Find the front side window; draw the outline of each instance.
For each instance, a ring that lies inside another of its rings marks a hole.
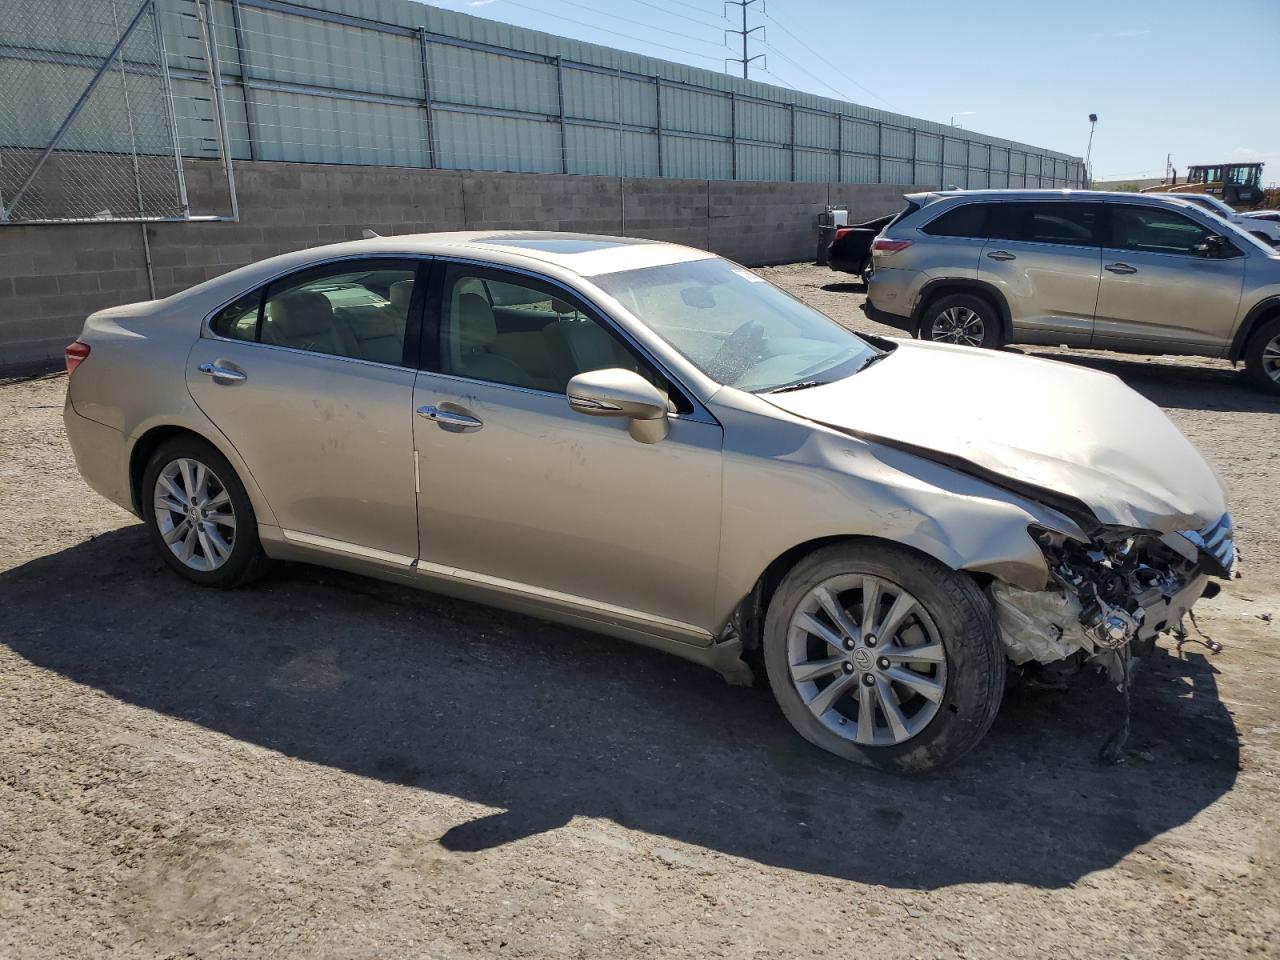
[[[983,239],[987,236],[986,220],[991,204],[981,203],[967,203],[944,213],[922,228],[923,232],[932,236]]]
[[[1117,204],[1112,208],[1110,247],[1115,249],[1154,253],[1194,255],[1196,246],[1205,242],[1212,231],[1176,210],[1144,206]]]
[[[635,371],[663,390],[669,390],[669,383],[612,332],[565,297],[564,291],[535,279],[493,270],[454,264],[446,272],[442,301],[438,366],[443,373],[505,385],[562,393],[575,375],[592,370],[618,368]]]
[[[374,259],[322,265],[273,282],[263,289],[239,299],[212,317],[211,328],[220,336],[329,355],[398,365],[403,363],[417,263],[411,260]]]
[[[717,382],[753,392],[765,392],[787,386],[838,379],[854,373],[878,352],[855,334],[746,269],[717,257],[690,262],[643,268],[593,277],[591,281],[609,294],[705,374]]]
[[[990,229],[991,238],[1028,242],[1082,246],[1099,246],[1100,204],[1088,202],[1054,201],[1015,201],[1001,203]]]

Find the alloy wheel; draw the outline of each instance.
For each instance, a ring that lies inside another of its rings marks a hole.
[[[207,572],[219,569],[230,557],[235,546],[236,516],[229,492],[217,475],[206,465],[190,458],[178,458],[169,463],[159,472],[153,493],[156,524],[164,542],[179,561],[192,570]]]
[[[946,653],[936,626],[916,598],[895,583],[877,576],[852,574],[829,578],[808,592],[791,618],[787,641],[790,678],[806,707],[824,726],[841,737],[861,745],[881,747],[901,744],[919,734],[937,714],[946,691],[947,673]]]
[[[973,346],[981,346],[985,333],[985,327],[982,317],[972,309],[957,305],[943,310],[934,318],[931,330],[931,340]]]
[[[1274,382],[1280,384],[1280,333],[1269,341],[1263,348],[1261,360],[1261,366],[1264,373]]]

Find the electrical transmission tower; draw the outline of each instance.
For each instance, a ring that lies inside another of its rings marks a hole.
[[[749,66],[752,61],[765,58],[765,54],[758,54],[754,56],[748,56],[748,39],[751,34],[765,29],[763,23],[748,29],[747,24],[747,12],[749,7],[758,2],[762,4],[761,9],[764,9],[763,0],[725,0],[725,7],[732,5],[740,7],[741,15],[741,29],[735,30],[726,30],[724,34],[735,34],[741,36],[741,45],[742,55],[738,58],[726,58],[725,63],[740,63],[743,78],[748,78]]]

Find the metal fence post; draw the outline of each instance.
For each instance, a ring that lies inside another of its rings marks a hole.
[[[790,174],[789,178],[791,182],[795,182],[795,166],[796,156],[795,151],[796,147],[795,136],[795,115],[794,104],[788,103],[789,123],[789,135],[790,139],[789,146]]]
[[[832,113],[836,123],[836,178],[837,182],[843,182],[843,154],[844,150],[843,137],[843,115],[839,113]]]
[[[966,189],[970,189],[972,174],[972,149],[972,141],[966,139],[965,144],[966,148],[965,169],[965,185]]]
[[[884,157],[883,136],[883,121],[876,120],[877,134],[876,178],[876,183],[883,183],[883,161]]]
[[[557,103],[560,136],[561,158],[561,173],[568,173],[567,152],[567,139],[565,123],[562,58],[558,55],[554,58],[556,73]]]
[[[662,118],[662,86],[660,77],[654,75],[653,79],[655,88],[655,105],[657,160],[657,176],[664,176]]]
[[[428,168],[436,168],[438,164],[436,150],[434,120],[432,113],[432,95],[430,78],[427,31],[425,27],[419,27],[418,32],[421,78],[423,86],[423,107],[425,116],[428,150]]]
[[[248,148],[250,161],[258,159],[258,154],[255,131],[256,125],[256,105],[251,101],[249,88],[250,68],[247,43],[243,26],[243,13],[240,0],[230,0],[237,57],[240,69],[240,82],[245,108]]]
[[[731,179],[737,180],[737,120],[736,95],[734,91],[730,91],[728,95],[730,103],[731,125],[730,139],[731,151]]]
[[[239,221],[238,199],[235,185],[229,133],[227,125],[223,86],[220,69],[220,59],[217,45],[216,22],[211,0],[199,0],[197,8],[207,56],[209,82],[213,92],[213,105],[216,112],[215,118],[226,179],[232,220]],[[163,41],[157,17],[156,28],[163,56]],[[170,113],[174,113],[171,89],[169,93]],[[178,164],[181,177],[182,173],[181,155],[179,150]],[[184,208],[186,203],[185,181],[182,190]],[[166,87],[169,81],[166,61],[165,75]],[[175,113],[175,147],[177,146],[176,119]]]
[[[918,131],[914,128],[910,128],[912,145],[911,156],[911,182],[913,185],[917,183],[917,147]]]

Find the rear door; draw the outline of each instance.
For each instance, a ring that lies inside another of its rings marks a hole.
[[[219,310],[188,357],[186,378],[191,397],[240,453],[289,540],[408,566],[418,554],[412,424],[412,398],[421,310],[420,259],[361,258],[330,263],[283,277]]]
[[[1230,343],[1243,286],[1245,258],[1242,251],[1230,246],[1226,256],[1210,257],[1197,250],[1214,231],[1171,205],[1108,203],[1109,229],[1102,262],[1103,266],[1093,344],[1110,349],[1159,350],[1216,354]]]
[[[1101,260],[1101,214],[1099,202],[1064,200],[1001,201],[989,223],[989,236],[979,259],[978,276],[1001,291],[1009,305],[1015,340],[1019,342],[1086,345],[1090,340],[1097,301]]]

